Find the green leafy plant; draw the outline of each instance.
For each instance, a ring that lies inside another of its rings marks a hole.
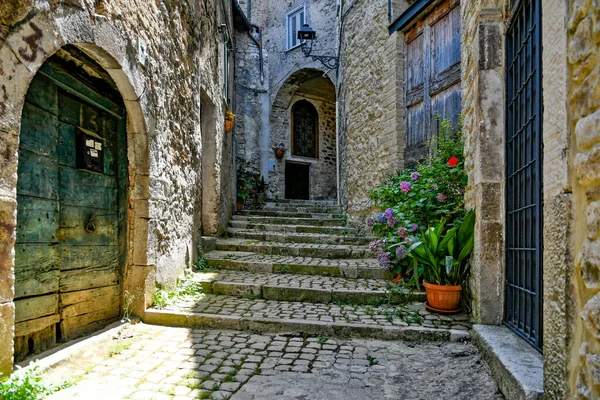
[[[213,271],[216,269],[214,267],[210,266],[208,262],[202,253],[200,253],[197,258],[196,262],[193,266],[194,270],[201,272],[208,272]]]
[[[44,398],[61,389],[43,383],[42,378],[35,372],[38,370],[38,366],[34,366],[23,373],[15,373],[9,377],[0,380],[0,399],[5,400],[35,400]]]
[[[436,227],[430,227],[422,233],[421,240],[413,244],[407,251],[409,257],[417,263],[418,267],[422,269],[422,278],[429,283],[441,285],[462,285],[467,283],[470,275],[469,259],[474,245],[474,234],[475,212],[471,209],[458,225],[445,232],[446,221],[442,221]]]

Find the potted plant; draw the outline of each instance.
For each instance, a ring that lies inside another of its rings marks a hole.
[[[273,147],[277,159],[282,159],[285,153],[286,149],[283,143],[281,143],[277,146]]]
[[[458,224],[444,233],[446,221],[444,220],[434,227],[430,227],[421,234],[421,239],[410,247],[407,252],[413,261],[412,272],[417,277],[422,276],[427,298],[427,308],[433,311],[448,313],[461,311],[459,305],[463,291],[467,289],[468,281],[470,274],[470,267],[469,260],[474,244],[474,234],[475,212],[471,209]]]
[[[232,131],[234,126],[235,116],[230,109],[227,109],[225,116],[225,126],[226,132],[230,132]]]

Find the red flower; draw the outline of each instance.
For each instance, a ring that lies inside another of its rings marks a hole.
[[[449,159],[448,164],[450,167],[454,167],[458,164],[459,160],[457,157],[453,157]]]

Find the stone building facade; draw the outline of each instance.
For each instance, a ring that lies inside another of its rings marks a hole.
[[[0,3],[0,335],[0,373],[10,372],[14,357],[21,358],[49,347],[55,342],[89,332],[119,317],[124,291],[135,296],[133,307],[140,313],[149,304],[154,285],[173,286],[184,267],[194,262],[201,235],[222,232],[231,213],[234,196],[232,183],[233,139],[222,124],[227,106],[225,70],[227,52],[223,42],[234,37],[230,3],[218,0],[179,2],[111,1],[45,1],[11,0]],[[92,257],[93,246],[107,239],[116,253],[102,267],[93,264],[109,252],[108,247],[99,258]],[[30,218],[36,211],[27,209],[34,198],[51,205],[37,223]],[[111,205],[108,215],[90,210],[105,198]],[[118,196],[110,190],[114,179],[106,174],[118,165]],[[31,266],[43,268],[43,280],[39,274],[31,275]],[[87,153],[74,145],[75,135],[79,138]],[[36,164],[44,161],[49,167],[36,171]],[[108,138],[118,133],[118,144]],[[104,157],[99,163],[91,158]],[[73,168],[76,157],[79,170]]]
[[[269,195],[274,198],[285,198],[291,196],[314,199],[337,199],[336,93],[335,89],[336,73],[304,55],[299,42],[291,43],[290,38],[295,36],[292,32],[292,16],[302,14],[302,21],[309,24],[317,33],[314,49],[315,54],[336,54],[337,41],[335,20],[337,13],[336,0],[323,1],[301,0],[286,2],[267,0],[239,1],[240,10],[245,14],[251,33],[245,30],[236,33],[236,94],[237,119],[235,131],[238,159],[259,170],[272,185],[273,190]],[[294,132],[299,128],[293,124],[294,106],[300,102],[308,102],[315,111],[315,135],[314,151],[307,156],[294,147]],[[286,150],[282,160],[275,156],[274,147],[282,144]],[[301,25],[299,17],[293,22],[298,29]]]
[[[372,206],[369,199],[368,190],[387,176],[404,167],[405,116],[404,111],[404,57],[400,56],[404,50],[404,40],[398,35],[389,35],[387,29],[389,21],[388,10],[384,1],[357,0],[353,1],[342,1],[339,18],[340,52],[341,63],[338,88],[339,106],[340,200],[347,208],[351,224],[362,225],[366,216],[372,214]],[[409,5],[406,1],[394,1],[393,15],[399,14]],[[365,20],[373,22],[364,25]]]

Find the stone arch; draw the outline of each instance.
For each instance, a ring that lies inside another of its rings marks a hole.
[[[127,242],[126,260],[122,274],[122,289],[136,296],[133,306],[136,313],[143,312],[147,304],[147,291],[152,290],[153,285],[145,285],[151,269],[147,261],[149,178],[150,166],[147,133],[147,116],[144,112],[143,83],[135,61],[128,55],[126,39],[120,34],[119,29],[100,16],[91,16],[86,9],[75,12],[69,11],[68,15],[39,13],[10,31],[5,40],[0,46],[0,282],[0,336],[5,338],[0,345],[0,373],[11,372],[13,361],[13,339],[15,332],[14,309],[14,253],[17,203],[16,194],[19,136],[21,128],[21,116],[26,94],[33,78],[46,60],[67,44],[74,45],[96,61],[111,77],[121,94],[127,114],[126,128],[127,136],[127,159],[129,182],[127,193],[127,229],[125,233]]]
[[[270,147],[276,146],[283,143],[287,150],[282,160],[274,160],[276,166],[269,174],[269,180],[273,182],[276,189],[275,196],[281,198],[286,197],[286,168],[289,179],[296,165],[301,165],[297,168],[299,173],[305,174],[307,166],[309,171],[308,184],[309,189],[308,198],[313,199],[322,199],[337,200],[337,151],[336,106],[336,90],[334,84],[325,71],[312,68],[304,68],[292,72],[282,84],[273,99],[270,114]],[[316,108],[318,115],[318,152],[317,157],[302,157],[293,155],[291,150],[292,130],[292,106],[299,101],[306,101]],[[274,159],[272,151],[269,155]],[[303,174],[300,179],[306,179]]]

